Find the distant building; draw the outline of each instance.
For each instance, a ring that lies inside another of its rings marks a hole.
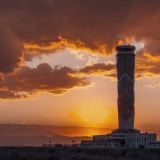
[[[101,135],[93,136],[93,140],[89,141],[82,141],[81,144],[82,147],[97,148],[152,148],[150,147],[155,148],[155,145],[157,145],[156,148],[158,148],[158,143],[156,143],[156,134],[152,133],[142,133],[138,131],[137,132],[129,131],[126,130],[121,132],[119,131],[114,131],[110,134],[105,135]]]
[[[135,111],[134,102],[135,98],[134,91],[135,76],[134,72],[135,68],[135,55],[134,53],[136,48],[134,46],[128,45],[120,45],[122,46],[117,46],[116,51],[117,49],[117,71],[118,83],[117,87],[118,93],[118,112],[119,128],[115,130],[110,134],[93,136],[93,140],[87,141],[82,141],[81,144],[82,147],[97,148],[160,148],[160,143],[157,142],[157,138],[155,133],[143,133],[138,130],[134,128],[134,123]]]

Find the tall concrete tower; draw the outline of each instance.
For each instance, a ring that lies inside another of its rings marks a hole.
[[[134,117],[135,113],[134,100],[134,84],[135,78],[134,74],[135,64],[135,56],[134,51],[135,53],[135,47],[130,45],[120,45],[122,46],[117,46],[116,51],[117,49],[117,68],[118,86],[118,112],[119,126],[119,130],[134,130]]]
[[[118,88],[118,112],[119,124],[119,128],[112,131],[112,133],[104,135],[99,135],[93,136],[93,140],[89,141],[83,141],[81,142],[81,146],[95,148],[119,148],[142,148],[140,147],[147,148],[157,148],[158,144],[156,140],[156,134],[154,133],[142,133],[138,130],[134,128],[134,117],[135,113],[134,102],[134,85],[135,79],[134,75],[135,65],[135,55],[134,53],[136,48],[134,46],[128,45],[120,45],[122,46],[117,46],[116,51],[117,49],[117,66]]]

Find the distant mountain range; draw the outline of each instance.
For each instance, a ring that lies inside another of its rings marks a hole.
[[[112,131],[114,129],[110,128],[97,128],[87,127],[67,126],[53,126],[33,125],[23,125],[5,124],[0,124],[0,146],[41,146],[44,144],[48,144],[49,142],[53,144],[72,144],[74,140],[74,143],[80,143],[81,140],[87,140],[92,138],[92,135],[106,134]]]
[[[91,136],[97,134],[105,134],[111,131],[113,129],[98,128],[84,127],[64,126],[52,126],[32,125],[21,125],[1,124],[0,127],[0,146],[41,146],[44,144],[48,144],[49,142],[55,144],[70,144],[74,142],[75,143],[80,143],[81,140],[91,139]]]

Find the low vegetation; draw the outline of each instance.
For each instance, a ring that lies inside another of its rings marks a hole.
[[[141,149],[125,150],[123,149],[109,150],[103,149],[105,150],[99,149],[87,149],[79,148],[59,147],[53,147],[55,148],[47,147],[6,147],[8,148],[1,147],[0,150],[0,160],[160,160],[160,150],[149,150]]]

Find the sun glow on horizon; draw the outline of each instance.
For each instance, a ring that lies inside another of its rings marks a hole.
[[[91,105],[90,103],[90,105],[78,107],[75,111],[71,112],[70,114],[73,119],[78,122],[83,126],[95,127],[102,128],[100,127],[105,127],[113,121],[114,121],[113,118],[113,114],[111,110],[106,107],[101,107],[98,105]]]

